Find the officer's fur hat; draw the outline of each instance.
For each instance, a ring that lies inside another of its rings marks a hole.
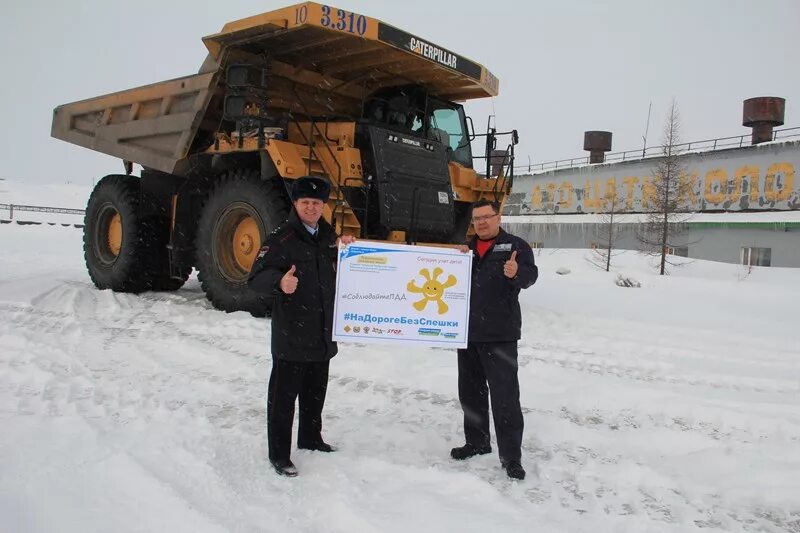
[[[292,183],[291,192],[291,198],[293,202],[302,198],[312,198],[321,200],[327,202],[330,191],[330,183],[324,178],[313,176],[304,176],[297,179]]]

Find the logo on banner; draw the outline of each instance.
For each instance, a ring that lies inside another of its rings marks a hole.
[[[413,307],[418,311],[423,311],[429,302],[434,301],[439,305],[437,310],[439,315],[445,314],[449,308],[443,300],[444,290],[457,284],[457,279],[455,275],[450,274],[445,282],[438,281],[439,276],[444,273],[443,269],[436,267],[431,275],[430,271],[426,268],[421,269],[419,273],[425,280],[424,284],[420,287],[415,283],[414,279],[408,282],[407,291],[413,293],[421,293],[422,299],[413,303]]]

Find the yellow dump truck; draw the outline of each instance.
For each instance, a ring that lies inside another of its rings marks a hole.
[[[104,176],[95,186],[85,211],[84,250],[89,275],[98,288],[119,291],[176,290],[196,267],[203,290],[214,306],[225,311],[245,310],[260,316],[268,311],[268,300],[248,289],[245,281],[263,239],[286,218],[290,205],[287,189],[289,181],[305,175],[326,176],[333,185],[324,216],[339,232],[361,238],[404,242],[463,243],[469,227],[470,203],[484,197],[502,203],[511,186],[516,131],[500,132],[487,126],[487,132],[477,136],[459,101],[498,95],[499,81],[484,67],[438,45],[367,16],[321,4],[306,2],[226,24],[219,33],[202,38],[209,54],[196,74],[59,106],[54,111],[51,136],[122,159],[125,174]],[[472,154],[471,140],[486,137],[484,154]],[[485,172],[477,173],[475,160],[485,160]],[[141,177],[131,175],[135,164],[142,166]]]

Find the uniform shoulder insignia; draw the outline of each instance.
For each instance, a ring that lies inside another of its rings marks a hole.
[[[261,259],[262,258],[269,252],[270,248],[270,246],[266,245],[261,247],[258,253],[257,258],[257,259]]]

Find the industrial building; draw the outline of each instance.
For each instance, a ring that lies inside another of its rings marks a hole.
[[[794,173],[800,168],[800,127],[773,131],[773,126],[783,124],[784,102],[782,98],[764,97],[745,100],[742,124],[753,127],[752,139],[737,137],[690,143],[674,147],[679,151],[680,180],[687,185],[679,209],[685,213],[677,235],[670,244],[670,253],[693,258],[761,266],[800,268],[800,184]],[[540,165],[540,170],[516,177],[512,191],[504,207],[504,226],[538,248],[600,248],[608,223],[609,199],[616,195],[619,212],[615,218],[619,232],[614,248],[635,250],[639,247],[635,231],[653,205],[655,169],[660,160],[660,148],[603,155],[612,148],[610,132],[586,132],[584,147],[592,153],[589,157]]]

